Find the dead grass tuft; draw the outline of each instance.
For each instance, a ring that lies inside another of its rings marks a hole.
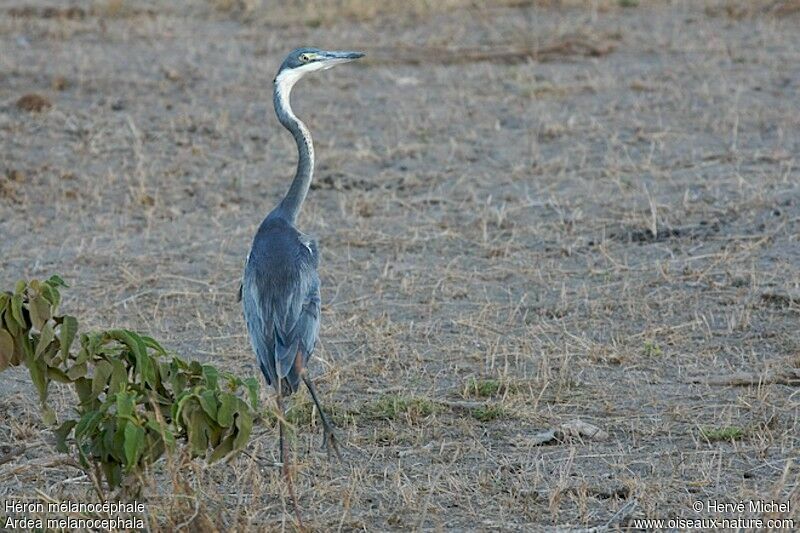
[[[705,12],[710,16],[724,16],[733,19],[738,20],[760,16],[783,17],[797,15],[800,11],[800,0],[753,0],[749,1],[737,0],[729,0],[722,2],[716,2],[706,7]]]
[[[30,112],[41,112],[52,107],[52,103],[46,98],[40,95],[31,93],[24,95],[17,100],[16,105],[19,109]]]

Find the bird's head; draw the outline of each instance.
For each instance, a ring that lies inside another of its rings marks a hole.
[[[285,90],[289,90],[298,80],[308,73],[320,70],[325,70],[337,65],[355,60],[364,56],[362,52],[344,51],[329,51],[306,47],[296,49],[289,53],[281,65],[275,78],[275,84]]]

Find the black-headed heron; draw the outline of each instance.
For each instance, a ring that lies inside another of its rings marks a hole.
[[[277,116],[281,124],[290,131],[296,142],[299,155],[296,174],[286,195],[261,223],[256,233],[246,261],[240,294],[250,340],[266,382],[275,389],[280,416],[280,452],[284,475],[289,479],[288,453],[284,436],[283,399],[297,390],[301,380],[306,384],[319,413],[324,433],[323,446],[339,455],[335,433],[328,418],[322,409],[313,383],[306,373],[306,367],[317,343],[320,323],[320,282],[317,270],[319,256],[315,240],[296,228],[296,219],[311,184],[314,168],[314,151],[311,136],[306,126],[293,112],[290,103],[290,93],[296,82],[306,74],[360,58],[365,54],[354,52],[326,51],[313,48],[300,48],[290,52],[279,69],[274,81],[273,101]]]

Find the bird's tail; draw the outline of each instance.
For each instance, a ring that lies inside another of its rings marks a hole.
[[[300,383],[301,377],[297,363],[297,358],[302,356],[299,350],[299,342],[295,341],[286,345],[276,331],[275,354],[277,376],[281,381],[281,390],[284,395],[290,395],[298,390]]]

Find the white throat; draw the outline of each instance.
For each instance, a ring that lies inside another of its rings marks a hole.
[[[282,71],[275,79],[275,90],[281,100],[288,99],[290,93],[295,83],[308,73],[316,71],[325,68],[324,62],[314,62],[292,69]]]

